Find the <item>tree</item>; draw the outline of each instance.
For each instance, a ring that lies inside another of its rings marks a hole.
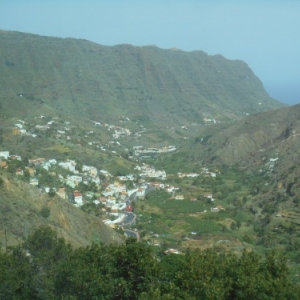
[[[32,285],[34,290],[38,291],[39,299],[54,299],[55,289],[55,278],[62,262],[66,260],[70,254],[71,250],[70,246],[66,244],[65,240],[61,238],[58,238],[57,233],[47,226],[42,226],[31,235],[30,235],[22,247],[30,254],[31,263],[34,268],[34,275]]]
[[[48,194],[49,194],[50,197],[54,197],[56,194],[55,190],[52,188],[51,188]]]
[[[29,182],[30,180],[30,174],[28,170],[26,168],[23,173],[23,177],[22,178],[25,182]]]
[[[241,223],[238,219],[236,222],[236,227],[239,229],[241,227]]]
[[[104,245],[100,243],[75,249],[68,245],[49,227],[41,227],[28,237],[27,241],[21,245],[8,248],[6,252],[0,252],[0,298],[5,300],[12,299],[126,299],[142,299],[146,300],[155,299],[167,300],[184,299],[233,300],[255,299],[287,299],[296,300],[300,298],[300,288],[289,280],[287,264],[284,257],[272,251],[268,252],[264,258],[253,252],[244,251],[239,257],[233,253],[218,253],[215,249],[199,250],[189,250],[183,255],[161,255],[159,260],[150,246],[131,238],[121,245]]]
[[[38,299],[38,294],[36,290],[35,291],[33,286],[34,276],[34,266],[30,263],[30,259],[25,252],[22,247],[18,246],[13,248],[9,248],[7,252],[0,252],[0,283],[0,299],[6,300],[15,299]]]
[[[125,295],[129,294],[128,298],[124,297],[122,294],[118,296],[121,299],[136,299],[138,294],[143,291],[145,291],[151,286],[156,286],[159,269],[157,260],[154,258],[153,253],[151,249],[148,245],[142,243],[138,243],[136,239],[130,238],[125,242],[127,243],[116,248],[115,247],[113,255],[114,257],[114,262],[116,267],[114,276],[118,277],[123,281],[127,282],[126,289],[123,291]]]
[[[48,207],[44,206],[40,211],[41,217],[42,215],[45,219],[46,218],[50,216],[50,209]]]
[[[237,223],[233,221],[230,225],[231,230],[235,230],[237,226]]]

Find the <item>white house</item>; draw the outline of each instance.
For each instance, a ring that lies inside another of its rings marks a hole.
[[[188,172],[187,177],[192,178],[198,177],[200,175],[196,173],[189,173]]]
[[[106,197],[114,195],[115,192],[112,190],[110,191],[106,191],[102,192],[102,194],[105,198]]]
[[[83,201],[82,194],[77,190],[76,189],[73,193],[74,198],[74,202],[79,205],[83,205]]]
[[[128,197],[129,196],[130,196],[136,192],[137,192],[137,189],[133,189],[131,190],[127,190]]]
[[[9,155],[9,151],[0,151],[0,157],[5,158],[3,159],[8,159]]]
[[[76,187],[76,183],[70,180],[65,180],[65,184],[71,187],[71,188],[75,188]]]
[[[145,189],[141,188],[138,188],[137,192],[136,196],[137,194],[137,197],[144,197],[145,195]]]
[[[172,193],[174,191],[174,187],[172,186],[168,187],[166,189],[167,192]]]
[[[72,172],[73,172],[77,171],[75,170],[76,162],[71,160],[67,160],[69,161],[63,162],[58,163],[58,165],[65,169],[67,169]]]
[[[100,184],[100,182],[101,182],[99,177],[97,176],[93,177],[91,177],[92,179],[90,180],[96,184]]]
[[[92,167],[91,166],[83,165],[82,166],[82,171],[85,172],[89,172],[90,171]]]
[[[82,176],[74,175],[70,175],[72,176],[68,176],[67,179],[72,181],[76,183],[82,182]]]
[[[222,206],[216,206],[218,207],[211,208],[211,212],[214,212],[225,211],[225,208]]]
[[[51,159],[47,161],[49,162],[49,163],[54,165],[58,163],[57,162],[56,159]]]
[[[39,182],[37,178],[30,178],[30,185],[38,186]]]
[[[106,176],[112,177],[112,176],[109,172],[104,170],[100,170],[100,174],[101,173]]]
[[[45,162],[42,164],[42,168],[47,169],[45,170],[49,171],[49,169],[51,166],[52,165],[48,162]]]

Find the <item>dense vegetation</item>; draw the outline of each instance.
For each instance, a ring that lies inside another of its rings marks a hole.
[[[0,253],[0,299],[155,299],[299,299],[300,289],[288,280],[288,272],[284,258],[270,252],[265,257],[261,257],[251,252],[245,252],[239,257],[231,253],[227,254],[220,254],[212,249],[204,251],[188,251],[183,255],[155,255],[150,246],[132,239],[128,239],[126,244],[105,246],[100,244],[94,244],[85,248],[74,249],[48,227],[42,227],[34,233],[20,246],[9,248]]]
[[[287,194],[285,188],[278,189],[278,185],[272,183],[272,174],[265,172],[254,172],[236,167],[223,166],[219,168],[220,173],[215,178],[200,176],[194,179],[179,179],[176,175],[166,181],[180,187],[180,192],[187,197],[183,200],[175,200],[166,192],[159,190],[148,194],[144,201],[139,201],[135,207],[135,211],[138,217],[136,226],[145,240],[155,244],[159,243],[163,247],[173,247],[178,249],[218,247],[224,251],[232,250],[240,254],[245,249],[252,250],[262,254],[272,250],[278,251],[286,256],[293,275],[293,280],[298,281],[299,265],[300,258],[298,250],[300,243],[299,226],[300,222],[299,199],[297,194],[292,197]],[[211,208],[221,206],[226,209],[218,212],[211,212]],[[214,201],[204,196],[209,194],[213,195]],[[197,200],[191,201],[190,196]]]

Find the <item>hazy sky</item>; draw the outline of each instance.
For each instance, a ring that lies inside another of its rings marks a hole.
[[[283,102],[291,104],[300,103],[300,0],[155,0],[46,0],[0,0],[0,29],[13,30],[49,36],[82,38],[104,45],[114,45],[124,43],[136,45],[145,45],[154,44],[161,48],[170,48],[175,47],[187,51],[202,50],[210,54],[221,54],[227,58],[244,60],[262,81],[266,89],[271,96]]]

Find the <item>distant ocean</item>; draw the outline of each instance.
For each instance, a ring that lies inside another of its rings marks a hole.
[[[300,83],[297,85],[275,85],[265,85],[265,88],[270,96],[271,97],[283,103],[290,105],[294,105],[300,103]]]

